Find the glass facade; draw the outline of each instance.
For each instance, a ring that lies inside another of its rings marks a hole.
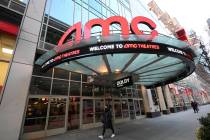
[[[35,66],[33,73],[29,90],[29,96],[25,120],[24,129],[24,133],[31,132],[41,131],[53,129],[63,128],[67,127],[68,131],[69,130],[77,129],[83,127],[83,125],[94,124],[100,123],[101,114],[103,113],[105,104],[108,104],[112,106],[113,115],[115,120],[124,119],[133,119],[138,116],[142,115],[141,111],[144,107],[141,104],[142,98],[142,94],[137,85],[132,86],[120,89],[117,89],[100,85],[90,84],[87,80],[88,75],[67,71],[59,68],[55,68],[48,72],[44,74],[40,74],[38,66]]]
[[[138,117],[141,113],[140,108],[140,100],[142,100],[141,92],[136,85],[127,88],[117,89],[91,83],[87,80],[91,77],[89,75],[81,74],[83,69],[72,71],[72,69],[69,71],[66,66],[74,62],[70,62],[53,69],[44,73],[41,72],[39,66],[35,65],[32,76],[29,92],[29,101],[27,106],[27,110],[35,110],[37,106],[32,106],[30,101],[46,98],[45,107],[44,105],[39,108],[42,112],[47,112],[43,118],[39,118],[43,120],[36,123],[28,123],[28,117],[25,117],[24,132],[30,132],[46,130],[65,127],[70,130],[81,128],[84,125],[99,123],[102,112],[103,113],[105,104],[110,104],[112,107],[113,115],[115,120],[122,119],[128,119],[131,113],[134,119],[136,114]],[[80,21],[81,21],[83,26],[88,20],[96,18],[106,18],[115,15],[120,15],[131,19],[131,14],[129,1],[125,0],[117,0],[113,1],[109,0],[67,0],[61,3],[60,1],[54,0],[47,0],[40,38],[36,56],[37,59],[41,55],[40,51],[47,51],[54,48],[63,33],[72,25]],[[98,27],[93,27],[92,32],[98,32],[102,29]],[[119,25],[112,25],[110,29],[115,30],[119,29]],[[40,116],[34,114],[33,118],[36,120]],[[130,100],[134,103],[129,106],[129,100]],[[86,60],[81,59],[80,62],[86,62]],[[69,39],[74,39],[71,35]],[[88,62],[90,66],[93,64]],[[103,65],[103,60],[100,61]],[[96,67],[95,67],[95,69],[101,69]],[[94,57],[92,61],[95,61]],[[83,70],[87,72],[87,69]]]

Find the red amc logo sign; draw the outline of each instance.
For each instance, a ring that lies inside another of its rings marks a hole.
[[[151,32],[148,36],[147,40],[151,40],[158,35],[158,32],[154,29],[156,28],[156,24],[150,19],[142,16],[138,16],[132,19],[130,26],[129,26],[128,22],[124,17],[118,16],[113,16],[104,20],[104,19],[97,18],[99,19],[93,19],[87,22],[84,27],[84,39],[89,39],[91,35],[91,28],[93,28],[95,26],[101,26],[102,28],[102,36],[109,36],[110,34],[109,26],[116,23],[120,25],[121,27],[121,33],[126,39],[130,33],[131,30],[131,34],[141,35],[145,35],[143,31],[138,28],[138,24],[143,24],[148,26],[151,30]],[[58,46],[62,46],[62,44],[64,44],[69,36],[73,34],[71,33],[75,33],[75,42],[78,43],[80,42],[82,34],[82,25],[80,21],[69,28],[63,35],[59,41]],[[68,43],[70,46],[73,42],[74,41],[69,41]]]

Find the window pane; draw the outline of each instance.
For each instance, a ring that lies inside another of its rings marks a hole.
[[[54,71],[54,78],[67,79],[68,81],[69,77],[69,71],[57,68],[55,68]]]
[[[84,7],[82,10],[82,23],[83,27],[88,20],[88,9],[87,11]]]
[[[10,61],[12,58],[14,49],[15,49],[16,36],[11,35],[4,32],[0,32],[0,60],[4,60],[2,61],[0,61],[0,96],[4,85],[3,85],[6,79],[6,76],[9,68],[10,62]],[[7,14],[6,12],[2,11],[1,10],[2,15]],[[5,51],[8,50],[9,52]],[[2,97],[1,95],[0,98]],[[9,16],[8,14],[7,16]]]
[[[81,6],[75,3],[75,8],[74,19],[74,23],[80,22],[81,20]]]
[[[120,89],[114,88],[112,90],[112,95],[115,97],[120,97]]]
[[[78,129],[80,124],[80,98],[78,97],[70,97],[69,99],[70,101],[68,115],[68,129],[72,130],[73,129]]]
[[[7,6],[8,6],[8,4],[9,0],[1,0],[0,3],[1,4]]]
[[[121,104],[120,100],[115,100],[114,103],[114,109],[115,115],[115,119],[121,119],[122,117],[122,113]]]
[[[127,91],[126,89],[128,97],[132,97],[132,89],[128,88],[127,87]]]
[[[141,111],[141,115],[145,115],[145,112],[143,100],[140,100],[140,105]]]
[[[85,96],[93,96],[93,91],[92,93],[93,87],[93,85],[92,84],[84,83],[82,85],[82,95]]]
[[[48,129],[50,129],[64,127],[65,122],[65,118],[66,104],[66,99],[64,98],[51,98],[50,101],[50,112],[49,114]]]
[[[88,76],[83,74],[82,76],[82,80],[83,82],[87,82]]]
[[[93,108],[93,100],[89,99],[84,99],[83,102],[83,124],[93,123],[93,115],[94,117]]]
[[[9,63],[7,62],[0,62],[0,96],[1,94],[1,90],[2,92],[4,82],[7,74],[7,71],[9,67]]]
[[[81,83],[79,82],[75,82],[71,81],[70,84],[70,96],[80,96]]]
[[[134,104],[136,113],[136,116],[140,116],[140,111],[139,100],[134,100]]]
[[[128,101],[126,100],[122,100],[122,110],[128,110]]]
[[[71,80],[77,81],[81,81],[81,74],[79,73],[71,72]]]
[[[133,93],[133,97],[138,98],[140,97],[140,93],[139,90],[135,90],[134,88]]]
[[[89,5],[93,8],[100,13],[101,13],[101,4],[100,4],[95,0],[89,0]]]
[[[127,98],[126,88],[121,88],[120,91],[120,96],[124,98]]]
[[[94,94],[94,96],[104,96],[104,88],[105,87],[101,86],[94,85],[94,90],[93,88]]]
[[[56,29],[48,26],[47,31],[46,40],[45,41],[52,44],[57,45],[58,43],[58,42],[63,34],[63,32],[59,31]]]
[[[52,77],[52,69],[50,69],[46,72],[42,72],[41,69],[41,67],[37,65],[34,65],[33,72],[32,74],[34,75],[41,76]]]
[[[52,91],[52,95],[68,95],[69,81],[59,80],[53,79]]]
[[[29,94],[44,95],[49,95],[50,93],[51,81],[52,80],[48,78],[36,77],[32,76],[30,87],[29,92]]]
[[[158,98],[156,92],[156,90],[155,89],[151,89],[151,91],[153,102],[154,105],[158,105]]]
[[[50,11],[51,9],[50,14],[50,16],[69,25],[72,25],[73,23],[73,18],[70,17],[73,17],[74,4],[72,0],[66,0],[61,2],[58,0],[52,0],[52,5]]]
[[[111,2],[110,7],[111,9],[117,13],[119,13],[118,10],[118,1],[116,0],[111,0],[113,1],[109,1]]]
[[[104,111],[104,100],[102,99],[96,99],[95,102],[95,122],[101,122],[101,117]]]
[[[26,110],[26,114],[24,127],[24,131],[25,133],[28,132],[36,131],[40,130],[44,130],[46,121],[47,110],[48,104],[48,98],[44,98],[45,97],[41,98],[30,98],[28,102],[28,105]]]
[[[15,10],[21,13],[24,13],[25,7],[25,6],[17,4],[13,2],[11,2],[10,7],[10,8]]]

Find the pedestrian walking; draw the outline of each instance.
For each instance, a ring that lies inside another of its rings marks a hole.
[[[103,115],[102,113],[101,121],[103,124],[103,128],[102,135],[98,136],[101,140],[102,138],[103,140],[104,136],[106,129],[111,129],[112,131],[112,133],[111,138],[115,137],[115,135],[112,121],[112,117],[111,106],[105,106],[105,109]]]
[[[198,103],[195,101],[194,100],[195,110],[197,114],[199,110],[198,106]]]
[[[193,108],[194,112],[194,113],[198,113],[198,109],[199,111],[198,107],[198,103],[195,101],[191,101],[191,107]]]

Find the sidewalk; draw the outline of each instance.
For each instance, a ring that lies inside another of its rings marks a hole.
[[[139,120],[135,120],[116,125],[115,128],[116,133],[116,137],[114,138],[110,138],[111,132],[112,131],[108,130],[105,136],[105,139],[110,140],[110,139],[119,140],[195,140],[195,134],[196,128],[200,127],[199,126],[199,123],[197,119],[205,115],[210,112],[210,105],[207,105],[200,107],[200,112],[197,114],[193,113],[193,110],[191,109],[184,111],[168,115],[162,115],[161,117],[149,119],[150,118],[144,118]],[[85,130],[81,130],[73,132],[67,132],[67,133],[55,136],[48,137],[41,140],[99,140],[98,135],[100,135],[102,131],[102,128],[92,128],[94,129]]]

